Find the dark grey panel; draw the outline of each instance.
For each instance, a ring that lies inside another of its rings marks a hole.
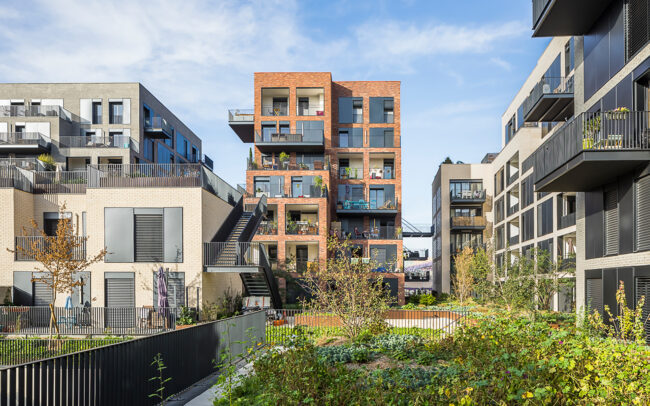
[[[644,177],[637,179],[635,183],[635,202],[634,206],[635,214],[635,251],[643,251],[650,250],[650,176],[644,176]]]
[[[634,308],[634,269],[631,267],[625,267],[623,268],[618,268],[618,278],[617,289],[622,281],[623,283],[625,292],[626,302],[630,307]]]
[[[619,179],[618,186],[618,195],[619,201],[618,205],[619,213],[619,254],[624,254],[633,252],[634,234],[634,203],[633,194],[634,196],[633,179],[632,174],[629,174]]]
[[[133,278],[105,278],[105,293],[106,307],[135,307],[135,282]]]
[[[598,311],[602,316],[603,310],[603,294],[602,290],[603,284],[603,280],[599,278],[590,278],[586,279],[585,290],[585,294],[586,304],[590,310]]]
[[[33,304],[32,291],[32,271],[14,271],[13,276],[13,298],[12,300],[15,305],[30,306]]]
[[[380,97],[369,97],[369,123],[384,123],[384,99],[386,98]]]
[[[163,227],[164,231],[164,262],[183,262],[183,209],[180,207],[176,208],[164,208],[164,223]]]
[[[338,104],[339,119],[339,123],[353,123],[353,97],[339,97]]]
[[[597,258],[603,256],[603,194],[601,190],[596,190],[585,193],[585,203],[586,255],[587,259]]]
[[[134,262],[134,217],[132,208],[105,208],[104,218],[105,222],[104,234],[104,241],[107,251],[105,258],[105,262]]]
[[[616,268],[610,268],[608,269],[603,269],[603,276],[602,280],[603,288],[603,304],[608,306],[613,311],[616,307],[616,292],[618,288],[618,277]]]

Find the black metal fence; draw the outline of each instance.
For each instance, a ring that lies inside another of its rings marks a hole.
[[[126,307],[77,307],[73,308],[55,307],[55,313],[60,334],[65,335],[149,335],[175,329],[176,321],[180,313],[180,308]],[[13,306],[11,307],[0,307],[0,334],[35,335],[49,335],[50,316],[50,308],[45,306]]]
[[[71,353],[106,345],[122,342],[126,338],[111,338],[87,339],[75,339],[71,338],[55,339],[33,338],[10,338],[0,339],[0,367],[21,364]]]
[[[153,405],[159,402],[150,396],[160,387],[149,379],[159,373],[152,364],[155,355],[160,354],[164,363],[163,377],[172,379],[164,384],[164,397],[178,393],[215,371],[215,363],[219,362],[222,351],[227,348],[235,355],[243,353],[246,348],[264,343],[265,312],[258,312],[204,324],[181,330],[163,333],[20,365],[0,370],[0,405]]]
[[[384,313],[384,320],[389,332],[400,334],[412,334],[432,339],[439,339],[453,333],[456,329],[473,320],[471,312],[464,308],[441,307],[428,310],[389,309]],[[277,344],[285,344],[291,340],[294,334],[294,328],[299,326],[309,335],[315,338],[325,335],[336,336],[345,334],[343,323],[340,318],[332,314],[301,310],[279,309],[281,310],[267,310],[268,316],[266,332],[266,339],[268,343]]]

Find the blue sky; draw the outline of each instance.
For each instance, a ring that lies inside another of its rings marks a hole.
[[[261,1],[257,2],[127,1],[90,1],[86,0],[20,1],[0,0],[0,24],[11,29],[0,30],[0,80],[5,82],[140,81],[204,140],[204,152],[215,160],[215,172],[233,184],[244,182],[247,146],[227,126],[227,108],[250,108],[253,103],[253,71],[331,71],[334,80],[401,80],[404,218],[415,223],[430,223],[431,183],[440,162],[447,156],[466,162],[479,161],[486,152],[500,150],[500,117],[549,41],[531,38],[531,4],[530,0],[384,1]]]

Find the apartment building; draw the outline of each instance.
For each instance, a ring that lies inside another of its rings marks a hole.
[[[250,242],[265,209],[264,199],[250,212],[244,211],[242,193],[219,178],[201,159],[201,140],[139,83],[100,84],[0,84],[0,205],[4,208],[0,217],[0,300],[18,305],[43,306],[51,302],[52,293],[43,283],[32,280],[39,275],[37,262],[17,249],[37,243],[45,247],[62,219],[70,219],[76,238],[88,237],[87,242],[75,254],[78,258],[95,255],[106,247],[106,257],[77,276],[85,282],[71,293],[73,306],[122,307],[157,307],[156,271],[162,267],[167,277],[170,307],[186,305],[197,307],[220,300],[227,289],[234,293],[255,294],[253,282],[262,282],[265,289],[277,288],[268,276],[269,268],[260,245]],[[32,218],[49,237],[44,237],[30,226]],[[59,294],[55,305],[62,306],[68,295]],[[53,160],[38,160],[39,154],[50,154]],[[273,293],[261,292],[274,298]]]
[[[574,106],[571,116],[544,139],[532,156],[534,190],[541,194],[560,193],[575,196],[576,220],[576,300],[578,310],[588,307],[602,312],[604,305],[616,308],[615,294],[620,282],[624,283],[628,305],[633,307],[641,296],[648,296],[650,285],[650,226],[648,219],[650,196],[650,122],[650,3],[646,0],[579,1],[537,0],[533,2],[533,37],[546,37],[571,36],[575,48],[574,91],[567,95],[543,89],[534,100],[533,111],[550,111],[565,97],[571,99]],[[649,314],[647,304],[643,312],[645,317]]]
[[[450,293],[452,289],[452,281],[454,269],[454,257],[466,247],[476,248],[482,246],[492,236],[492,182],[493,178],[490,164],[494,154],[487,154],[480,164],[462,164],[444,163],[440,165],[432,185],[432,256],[433,290],[438,293]]]
[[[230,110],[229,116],[230,125],[243,142],[252,144],[246,171],[246,205],[253,205],[263,196],[267,197],[268,213],[253,241],[264,242],[275,269],[284,270],[297,277],[310,266],[325,265],[328,256],[327,241],[329,236],[348,237],[357,249],[354,254],[361,260],[372,258],[380,264],[377,271],[385,273],[386,280],[395,294],[403,302],[403,272],[401,226],[401,178],[400,83],[361,81],[333,82],[330,73],[254,73],[254,110]],[[288,292],[287,301],[295,300],[295,296]]]

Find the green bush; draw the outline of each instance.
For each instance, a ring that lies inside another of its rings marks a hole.
[[[435,305],[436,301],[436,299],[434,295],[430,294],[424,294],[419,296],[419,303],[420,305],[431,306]]]
[[[354,362],[355,363],[364,363],[369,361],[373,358],[373,354],[368,347],[355,345],[353,346],[340,346],[320,347],[316,349],[318,355],[320,360],[330,365],[342,363],[342,364]]]

